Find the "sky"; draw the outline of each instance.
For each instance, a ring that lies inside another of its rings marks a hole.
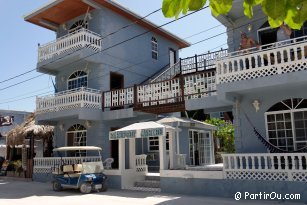
[[[45,96],[54,93],[53,85],[51,80],[51,76],[41,74],[35,71],[30,71],[36,68],[38,43],[43,44],[55,40],[55,33],[51,31],[29,23],[23,20],[23,16],[43,5],[50,0],[26,0],[22,1],[18,0],[1,1],[0,15],[2,22],[0,45],[1,45],[0,52],[1,71],[0,78],[0,110],[13,110],[34,112],[36,104],[36,96]],[[220,24],[211,14],[210,9],[205,9],[168,25],[163,28],[186,40],[191,43],[206,39],[217,34],[225,32],[225,27]],[[226,42],[227,38],[224,34],[190,47],[183,49],[179,52],[179,57],[182,58],[204,53],[210,50],[215,50],[227,47]],[[162,4],[162,0],[117,0],[117,2],[128,8],[141,16],[145,16],[155,10],[161,8]],[[164,17],[161,11],[148,17],[147,19],[158,25],[165,23],[172,20]],[[29,71],[31,72],[8,81],[8,79]]]

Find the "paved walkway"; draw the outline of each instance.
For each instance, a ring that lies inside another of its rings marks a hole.
[[[265,201],[251,201],[253,200],[245,201],[235,201],[234,199],[224,198],[201,197],[172,195],[160,193],[135,192],[131,191],[114,190],[110,190],[104,193],[93,193],[86,195],[82,195],[78,190],[68,190],[60,192],[54,192],[52,189],[51,184],[47,183],[30,182],[13,180],[2,178],[0,176],[0,204],[3,205],[77,205],[88,205],[86,204],[94,205],[98,204],[115,205],[155,205],[153,204],[162,205],[218,205],[249,204],[254,205],[259,204],[263,205],[276,204],[281,204],[285,205],[292,204],[300,204],[298,203]]]

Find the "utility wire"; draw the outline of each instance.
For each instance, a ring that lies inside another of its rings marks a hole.
[[[162,8],[158,8],[160,9],[157,9],[142,17],[133,22],[122,27],[112,32],[107,34],[103,37],[101,38],[103,39],[115,34],[118,33],[118,32],[136,24],[142,20],[155,13],[159,12]],[[1,84],[5,82],[9,81],[22,76],[27,74],[36,70],[37,69],[32,69],[30,70],[25,72],[18,75],[14,76],[2,81],[0,81],[0,85]],[[83,49],[82,47],[81,49],[77,49],[79,50]],[[55,62],[53,61],[49,63]],[[66,54],[65,57],[67,56]]]
[[[136,38],[149,32],[156,29],[166,25],[172,23],[177,20],[173,20],[173,21],[168,22],[162,25],[158,26],[154,29],[150,30],[136,36],[126,40],[120,43],[114,45],[103,50],[98,52],[98,53],[103,51],[119,45],[122,43],[126,42],[132,39]],[[226,33],[228,32],[223,32],[218,34],[202,40],[194,43],[191,46],[198,44],[203,42],[221,35]],[[116,71],[126,70],[126,69],[143,63],[147,61],[143,61],[137,64],[134,64],[130,66],[118,70]],[[235,30],[247,25],[251,23],[250,21],[249,23],[245,24],[242,25],[236,28],[235,28],[231,30]],[[253,21],[252,22],[255,22],[264,19],[265,17],[264,18],[260,18]],[[91,79],[93,79],[103,77],[104,75],[100,76],[97,76]],[[0,91],[6,89],[6,88],[14,86],[15,85],[12,85],[5,88],[1,89],[0,90]],[[199,10],[194,12],[187,14],[190,15],[196,12],[201,11]],[[102,63],[110,66],[115,67],[115,66],[109,64],[103,63]],[[179,18],[178,17],[178,21],[180,19],[187,16],[183,16]],[[137,73],[137,74],[142,75],[146,77],[151,77],[141,74]],[[40,76],[44,74],[41,74],[41,75],[34,77],[35,78]],[[205,7],[201,9],[202,10],[208,7]],[[95,54],[90,54],[92,55],[89,56],[97,54],[97,53],[93,53]],[[85,58],[90,57],[88,56],[87,56],[83,58]],[[22,82],[24,82],[29,81],[27,80],[26,80]],[[29,79],[29,80],[34,79],[32,77],[31,79]],[[77,60],[80,61],[81,59]],[[216,27],[215,25],[214,27]],[[20,84],[19,82],[18,84]]]
[[[80,61],[89,57],[97,54],[115,47],[125,43],[141,36],[158,29],[164,26],[172,23],[179,20],[187,17],[195,13],[205,9],[209,7],[207,6],[201,9],[190,13],[184,16],[182,16],[177,19],[170,21],[159,26],[157,26],[152,29],[146,31],[142,33],[132,37],[120,42],[106,48],[102,50],[89,55],[79,59],[78,60],[67,64],[62,66],[66,66]],[[39,75],[29,79],[4,88],[0,89],[0,91],[4,90],[8,88],[12,87],[35,78],[42,76],[44,74],[40,74],[42,75]],[[51,63],[60,60],[58,59],[54,60],[56,61],[49,62],[41,66],[45,66]],[[153,12],[156,12],[160,10],[157,10]],[[80,49],[80,50],[85,48],[86,47]],[[67,56],[62,56],[64,57],[68,56],[66,55]],[[72,54],[67,54],[70,55]]]

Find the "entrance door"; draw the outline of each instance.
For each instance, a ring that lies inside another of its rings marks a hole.
[[[169,62],[170,66],[174,65],[176,62],[176,51],[172,49],[169,49]]]
[[[211,162],[211,141],[210,134],[208,133],[202,132],[195,130],[191,130],[189,131],[190,149],[190,157],[191,165],[198,166],[202,166],[206,164],[210,164]]]
[[[118,150],[119,145],[118,140],[111,140],[110,143],[110,148],[111,158],[115,159],[114,160],[114,162],[112,164],[112,168],[114,169],[118,169],[119,165],[119,148]]]
[[[119,141],[117,140],[110,140],[110,157],[114,159],[114,162],[112,164],[112,168],[114,169],[118,169],[119,167]],[[110,132],[111,131],[114,131],[120,128],[111,128]]]
[[[113,72],[111,72],[110,75],[110,90],[119,89],[124,88],[124,76],[120,74]]]

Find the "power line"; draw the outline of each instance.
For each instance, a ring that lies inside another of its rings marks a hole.
[[[35,97],[38,95],[33,95],[28,97],[27,97],[14,100],[4,102],[0,103],[0,104],[4,104],[18,101],[31,98]],[[135,64],[122,68],[118,70],[115,71],[127,70],[126,69],[143,63],[148,61],[149,60],[145,60],[140,62],[136,64]],[[214,51],[215,49],[227,44],[228,43],[223,43],[225,44],[222,44],[214,48],[208,50]],[[87,79],[90,80],[103,77],[104,76],[105,76],[105,74],[100,76],[96,76],[92,78]],[[50,91],[48,92],[37,94],[40,95],[52,93],[54,92]],[[241,26],[234,29],[233,30],[237,29],[243,26],[246,26],[244,25]],[[114,66],[109,64],[110,66],[115,67],[117,66]],[[258,20],[254,20],[257,21],[261,19],[256,19]],[[130,83],[136,82],[137,81],[134,81]]]
[[[28,71],[27,71],[18,75],[14,76],[2,81],[0,81],[0,85],[1,84],[3,83],[11,80],[22,76],[26,74],[30,73],[36,70],[37,69],[33,69]]]
[[[157,27],[153,29],[142,33],[138,35],[126,40],[122,42],[109,47],[103,50],[85,57],[83,58],[86,58],[90,56],[109,49],[131,40],[147,33],[151,31],[166,25],[172,23],[176,20],[174,20],[169,22],[168,22]],[[192,46],[203,42],[221,35],[226,33],[227,32],[223,32],[218,34],[202,40],[192,44]],[[147,60],[145,61],[141,61],[140,63],[136,64],[117,70],[117,71],[126,70],[126,69],[143,63],[147,61]],[[244,26],[248,25],[250,22],[247,24],[245,24],[231,30],[235,30]],[[100,76],[97,76],[91,79],[93,79],[103,77],[104,75]],[[116,67],[110,64],[102,63],[100,64],[104,64],[114,67]],[[149,76],[138,73],[136,74],[141,75],[147,77],[151,77]],[[253,21],[251,22],[254,22],[262,19],[264,18],[260,18]],[[199,10],[194,12],[187,14],[190,15],[196,12],[201,11]],[[0,91],[5,89],[8,88],[7,86],[6,88],[0,89]],[[187,16],[183,16],[178,19],[179,20],[180,19]],[[205,7],[201,9],[202,10],[208,7]],[[130,72],[136,73],[137,72],[129,71]],[[38,76],[37,76],[33,78],[40,77]],[[22,82],[21,82],[17,84],[21,84]],[[8,86],[10,87],[14,86],[13,84],[12,86]],[[77,60],[80,61],[81,59]],[[216,27],[215,25],[214,27]],[[73,63],[75,63],[74,61]],[[70,62],[69,64],[71,64]],[[27,81],[29,80],[25,80]]]
[[[195,34],[193,34],[189,36],[184,38],[185,39],[191,38],[200,34],[207,32],[223,25],[221,24],[214,26],[210,28],[203,30]]]
[[[179,20],[187,17],[195,13],[205,9],[209,7],[207,6],[201,9],[190,13],[184,16],[182,16],[177,19],[170,21],[159,26],[157,26],[152,29],[146,31],[142,33],[132,37],[120,42],[106,48],[102,50],[89,55],[79,59],[76,61],[64,65],[62,66],[66,66],[80,61],[89,57],[97,54],[115,47],[125,43],[141,36],[146,34],[150,32],[158,29],[164,26],[172,23]],[[4,88],[0,89],[0,91],[4,90],[11,87],[15,86],[22,83],[41,76],[45,74],[40,74],[42,75],[39,75],[29,79]],[[45,66],[51,63],[59,60],[63,58],[64,57],[66,57],[72,54],[67,54],[69,55],[66,55],[61,58],[54,60],[56,61],[49,62],[41,66]],[[152,13],[157,12],[158,10],[155,11],[150,13]],[[86,48],[84,47],[79,50]]]
[[[162,8],[158,8],[160,9],[157,9],[142,17],[131,23],[119,28],[119,29],[116,30],[108,34],[107,34],[103,37],[101,38],[103,39],[110,36],[115,34],[122,30],[123,30],[130,27],[131,26],[136,24],[142,20],[155,13],[159,12]],[[14,76],[2,81],[0,81],[0,85],[1,84],[5,82],[9,81],[22,76],[27,74],[36,70],[37,69],[32,69],[30,70],[25,72],[18,75]],[[56,61],[51,61],[53,62],[49,62],[48,64],[54,62]],[[84,49],[82,48],[80,49],[79,49],[76,51]],[[67,56],[66,54],[65,57]],[[57,60],[59,60],[58,58]],[[46,63],[45,65],[47,65]]]
[[[39,77],[44,75],[45,74],[42,74],[38,75],[28,79],[14,84],[0,89],[0,91],[13,87],[23,83],[31,80]]]

